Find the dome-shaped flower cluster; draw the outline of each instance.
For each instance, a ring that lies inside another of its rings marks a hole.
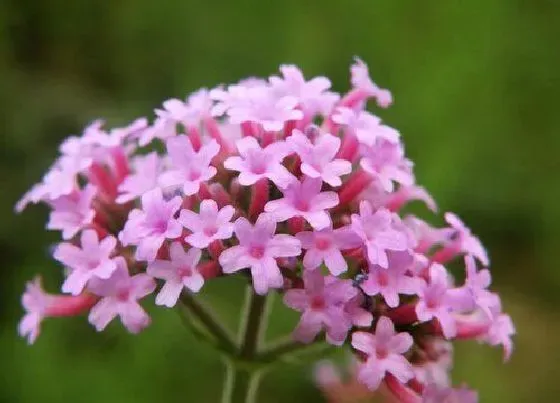
[[[455,214],[445,213],[447,227],[435,228],[413,215],[398,215],[405,203],[420,199],[434,212],[437,207],[428,192],[416,184],[411,161],[406,158],[399,132],[365,109],[368,99],[385,109],[393,102],[390,92],[377,86],[370,78],[366,64],[357,59],[351,68],[351,90],[342,96],[330,90],[331,82],[323,76],[307,80],[295,65],[280,66],[281,75],[262,79],[251,78],[232,85],[199,90],[185,100],[173,99],[165,101],[151,124],[144,117],[123,128],[107,130],[99,120],[89,125],[81,136],[68,137],[60,147],[60,155],[39,184],[35,185],[15,207],[19,212],[29,203],[45,202],[52,208],[47,228],[61,231],[63,241],[55,247],[53,256],[66,270],[61,296],[43,293],[39,280],[29,283],[22,302],[27,313],[20,324],[20,333],[34,343],[44,318],[89,312],[89,321],[99,332],[117,317],[130,332],[139,332],[151,322],[139,301],[155,293],[155,304],[173,308],[182,293],[196,293],[213,278],[242,271],[249,274],[256,293],[283,292],[285,305],[302,313],[293,337],[306,344],[325,334],[326,341],[335,345],[350,344],[358,360],[357,379],[373,391],[384,382],[400,400],[408,402],[439,401],[430,396],[455,394],[448,387],[449,351],[448,342],[457,339],[473,339],[493,345],[503,345],[506,359],[511,354],[514,329],[510,317],[502,312],[499,296],[488,290],[491,275],[486,267],[490,263],[484,247]],[[444,265],[455,258],[464,259],[467,280],[457,286]],[[460,391],[457,395],[471,396],[460,401],[473,401],[474,394]]]

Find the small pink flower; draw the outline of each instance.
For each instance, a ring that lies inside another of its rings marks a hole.
[[[254,122],[260,124],[265,131],[279,131],[283,129],[284,125],[287,121],[298,120],[302,119],[303,115],[302,111],[296,108],[298,105],[298,98],[291,96],[286,96],[278,97],[267,87],[262,87],[242,87],[245,94],[241,97],[242,102],[236,103],[229,107],[227,111],[230,123],[237,124],[247,122]]]
[[[73,295],[77,295],[81,293],[89,281],[94,278],[108,279],[117,268],[116,260],[111,257],[118,241],[110,235],[99,241],[96,231],[92,230],[85,230],[81,236],[81,248],[69,243],[62,243],[58,245],[54,252],[54,258],[62,263],[71,270],[62,287],[62,291]]]
[[[399,294],[412,295],[417,293],[422,284],[422,281],[407,274],[407,270],[413,263],[413,259],[411,255],[405,252],[391,252],[388,254],[389,260],[389,268],[387,269],[374,265],[370,266],[367,278],[360,286],[367,295],[373,296],[381,294],[389,307],[394,308],[399,305]]]
[[[116,203],[126,203],[140,197],[145,193],[157,187],[158,183],[158,176],[159,176],[162,164],[160,158],[155,151],[144,156],[138,156],[133,160],[134,172],[127,176],[121,184],[120,184],[118,189],[121,194],[116,199]]]
[[[102,297],[98,303],[91,309],[89,316],[89,322],[94,325],[97,331],[102,331],[117,316],[119,316],[124,326],[132,333],[137,333],[150,324],[150,318],[137,301],[150,294],[155,290],[156,284],[152,277],[145,274],[129,275],[125,259],[121,257],[116,258],[118,268],[109,279],[105,280],[98,279],[90,284],[89,289],[96,295]]]
[[[367,250],[367,254],[369,261],[372,265],[377,265],[384,269],[388,268],[389,262],[388,263],[387,251],[406,251],[412,247],[412,242],[408,234],[396,224],[401,222],[396,220],[399,217],[383,208],[379,209],[374,213],[369,202],[363,200],[360,204],[360,214],[352,214],[352,219],[351,228],[362,240]]]
[[[333,115],[332,120],[336,123],[345,127],[349,130],[350,135],[354,135],[360,142],[368,146],[373,146],[378,139],[382,139],[390,143],[395,144],[399,142],[400,135],[398,131],[381,123],[381,119],[367,111],[363,110],[356,110],[345,107],[338,107]]]
[[[361,145],[360,149],[361,155],[360,166],[368,173],[378,180],[379,180],[383,187],[388,192],[392,192],[394,188],[393,182],[396,182],[403,186],[410,186],[414,184],[414,176],[412,172],[412,163],[404,157],[404,152],[402,144],[390,142],[382,138],[377,138],[375,142],[372,146]]]
[[[477,270],[476,262],[472,255],[468,255],[463,259],[465,260],[466,274],[465,287],[471,292],[476,306],[480,309],[490,318],[492,317],[492,308],[500,303],[497,295],[489,291],[488,288],[491,283],[491,275],[488,269]]]
[[[180,208],[182,203],[182,198],[177,196],[168,201],[164,200],[162,193],[160,189],[155,189],[146,193],[142,197],[142,209],[135,209],[130,212],[124,228],[119,234],[119,239],[124,246],[133,245],[137,246],[135,257],[139,260],[151,261],[154,260],[159,249],[166,239],[175,239],[182,235],[182,227],[175,217],[175,215]]]
[[[332,276],[324,277],[319,270],[308,270],[303,273],[305,289],[292,289],[287,291],[284,297],[284,303],[289,307],[303,313],[300,321],[294,332],[294,339],[304,343],[310,343],[325,328],[327,341],[332,344],[339,345],[343,343],[352,324],[352,319],[348,312],[344,310],[344,305],[356,297],[358,292],[350,280],[341,280]],[[366,326],[371,322],[371,316],[369,321]]]
[[[171,169],[160,175],[160,182],[163,187],[177,187],[182,188],[184,194],[188,196],[196,194],[199,190],[201,183],[207,181],[213,177],[217,172],[216,168],[210,165],[211,160],[218,154],[220,147],[216,141],[212,139],[206,144],[202,146],[198,152],[195,152],[188,137],[183,135],[169,138],[166,143],[171,163]]]
[[[338,195],[333,191],[321,192],[322,180],[317,178],[304,177],[303,181],[293,181],[287,188],[283,190],[284,198],[270,201],[264,207],[265,211],[271,213],[274,218],[277,222],[281,222],[293,217],[303,217],[314,229],[318,230],[329,227],[332,223],[329,215],[326,210],[335,207],[338,203]]]
[[[497,303],[492,306],[491,309],[492,316],[490,326],[486,334],[479,339],[493,346],[502,345],[504,350],[504,361],[508,361],[514,348],[513,347],[512,336],[516,334],[516,329],[510,316],[502,312],[501,303],[498,297]]]
[[[431,226],[426,222],[412,215],[407,215],[403,220],[403,222],[412,232],[417,242],[417,245],[415,249],[418,253],[427,253],[432,247],[446,243],[450,239],[453,234],[453,230],[448,228],[435,228]]]
[[[280,188],[284,188],[296,179],[282,164],[283,159],[288,155],[289,150],[284,142],[278,142],[271,144],[262,149],[254,137],[246,137],[235,141],[240,156],[231,156],[224,161],[224,168],[239,172],[238,180],[241,185],[246,186],[252,185],[262,178],[268,178]]]
[[[456,320],[454,314],[458,312],[474,310],[474,302],[471,293],[466,289],[452,288],[449,279],[446,269],[435,262],[429,269],[429,282],[420,287],[418,294],[420,299],[416,305],[415,310],[417,317],[420,322],[425,322],[433,319],[437,319],[441,327],[444,336],[448,339],[453,338],[457,332]]]
[[[372,390],[376,390],[384,378],[387,373],[391,374],[402,383],[404,383],[411,379],[414,375],[412,366],[407,359],[403,356],[411,347],[413,343],[412,336],[407,333],[396,333],[392,321],[385,316],[381,316],[378,321],[376,327],[375,334],[364,332],[355,332],[352,336],[352,346],[367,356],[365,363],[361,364],[358,371],[358,379]]]
[[[95,303],[96,298],[87,294],[82,294],[77,296],[57,295],[47,294],[43,289],[41,283],[41,279],[38,277],[27,283],[25,292],[22,297],[22,304],[26,312],[24,316],[19,323],[18,330],[20,336],[27,337],[28,344],[33,344],[40,333],[41,322],[47,317],[52,317],[75,316],[90,308]]]
[[[301,244],[295,237],[284,234],[275,235],[276,223],[266,214],[261,214],[253,227],[246,218],[239,218],[234,224],[235,234],[240,244],[230,248],[221,253],[219,260],[224,272],[229,274],[245,268],[250,268],[253,279],[253,283],[256,293],[263,295],[271,288],[281,288],[283,284],[283,278],[275,258],[299,256],[301,252]]]
[[[352,166],[350,162],[342,159],[334,159],[340,147],[340,138],[327,134],[320,135],[316,140],[314,145],[300,130],[293,130],[292,135],[287,138],[287,142],[291,149],[297,153],[301,160],[301,172],[311,178],[320,178],[325,182],[332,186],[340,186],[342,183],[340,177],[348,174],[352,171]]]
[[[54,230],[61,230],[63,239],[67,240],[72,238],[81,230],[85,228],[92,223],[95,216],[95,211],[92,207],[92,202],[96,195],[97,190],[95,186],[88,184],[82,190],[78,190],[68,195],[57,198],[49,203],[53,209],[50,214],[47,229]]]
[[[306,269],[312,270],[318,267],[324,262],[331,274],[336,276],[346,271],[348,266],[340,250],[356,248],[360,246],[360,239],[348,227],[344,227],[333,230],[331,227],[315,231],[304,231],[296,234],[297,239],[301,241],[302,247],[306,252],[303,260],[303,264]]]
[[[311,116],[318,114],[328,115],[339,98],[338,95],[327,90],[332,86],[330,80],[325,77],[316,77],[306,82],[304,75],[296,65],[281,65],[280,70],[283,77],[271,76],[269,80],[273,92],[278,96],[291,96],[298,99],[298,104],[301,106],[305,113]]]
[[[191,248],[186,253],[179,242],[173,242],[170,247],[170,260],[155,260],[148,265],[147,272],[150,276],[157,278],[164,279],[165,283],[156,298],[156,304],[171,307],[175,306],[179,298],[182,291],[185,287],[194,292],[198,292],[204,284],[204,279],[197,269],[197,265],[201,257],[201,249]]]
[[[370,78],[368,67],[362,60],[356,57],[355,62],[351,67],[351,83],[354,88],[361,91],[364,91],[367,95],[376,99],[378,106],[385,108],[389,107],[393,101],[391,93],[389,90],[379,88]]]
[[[233,223],[230,222],[236,210],[232,206],[228,205],[219,210],[217,204],[214,200],[206,199],[200,203],[200,211],[198,214],[192,211],[184,209],[180,211],[179,222],[186,228],[193,232],[185,238],[185,241],[194,247],[199,248],[206,248],[212,241],[228,239],[232,236],[233,230]]]
[[[185,126],[198,126],[204,117],[210,116],[210,112],[213,104],[207,89],[201,89],[189,95],[185,102],[178,99],[171,99],[164,102],[163,105],[165,112],[164,116],[168,119],[177,123],[181,123]]]
[[[471,233],[470,229],[464,225],[464,223],[460,220],[458,216],[448,211],[445,215],[445,219],[455,232],[455,237],[445,246],[448,248],[455,249],[460,252],[472,255],[480,261],[484,266],[488,266],[490,262],[486,251],[479,239]]]

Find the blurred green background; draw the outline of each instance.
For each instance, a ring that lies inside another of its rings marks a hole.
[[[557,98],[560,91],[560,3],[550,0],[397,1],[393,0],[268,1],[31,0],[5,0],[0,3],[0,113],[2,148],[0,163],[0,250],[3,265],[0,275],[0,402],[215,402],[220,394],[222,366],[211,350],[191,337],[174,311],[150,308],[154,324],[139,336],[128,335],[118,324],[99,335],[82,319],[47,321],[37,344],[30,348],[16,336],[16,325],[22,313],[19,300],[25,281],[41,272],[51,292],[59,285],[61,270],[48,258],[49,246],[58,237],[43,230],[47,209],[35,206],[18,217],[11,212],[15,201],[39,178],[55,157],[57,144],[95,118],[105,116],[111,124],[123,124],[138,116],[147,115],[166,98],[181,97],[193,90],[254,75],[268,76],[282,63],[297,63],[308,76],[323,74],[331,77],[337,91],[348,88],[348,68],[355,54],[367,61],[374,80],[394,93],[395,106],[378,114],[402,132],[419,181],[431,191],[443,211],[456,211],[489,248],[493,264],[494,288],[503,294],[505,308],[517,324],[516,350],[510,363],[502,366],[500,351],[471,342],[457,347],[455,380],[479,388],[483,402],[557,402],[560,395],[558,302],[560,282],[557,253],[560,245],[560,142]],[[323,401],[312,383],[309,363],[279,367],[265,378],[258,402]],[[233,325],[241,291],[218,281],[204,293],[215,300]],[[297,317],[280,308],[275,313],[273,332],[289,331]]]

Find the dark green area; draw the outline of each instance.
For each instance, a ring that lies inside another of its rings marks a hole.
[[[456,211],[491,250],[495,288],[501,292],[520,332],[511,364],[501,365],[501,352],[471,343],[459,346],[455,372],[457,382],[465,381],[481,390],[482,402],[555,402],[559,395],[558,314],[560,275],[557,253],[560,242],[560,156],[560,144],[557,95],[560,91],[560,3],[550,0],[397,1],[393,0],[272,1],[6,0],[0,3],[0,112],[2,151],[0,162],[0,254],[3,266],[0,276],[0,402],[215,402],[219,396],[223,374],[221,364],[209,348],[195,340],[182,326],[176,312],[152,308],[154,325],[137,337],[126,334],[119,325],[111,325],[107,332],[98,335],[83,319],[48,321],[36,345],[30,348],[16,336],[16,324],[22,312],[18,301],[25,281],[40,272],[50,290],[56,290],[61,277],[60,269],[49,259],[48,250],[57,235],[43,231],[47,210],[36,206],[20,216],[13,216],[12,205],[42,174],[56,155],[58,142],[101,115],[112,124],[121,124],[141,115],[147,115],[165,99],[251,75],[270,75],[284,62],[298,63],[308,76],[323,74],[331,77],[337,91],[347,89],[348,67],[354,55],[360,55],[369,65],[375,81],[394,92],[395,106],[379,115],[402,132],[420,182],[432,192],[442,211]],[[321,401],[311,382],[309,365],[283,366],[266,377],[258,402]],[[232,325],[243,289],[214,284],[204,293],[219,304]],[[275,332],[288,331],[296,316],[278,306],[273,319]]]

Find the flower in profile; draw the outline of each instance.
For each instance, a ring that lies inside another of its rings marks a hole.
[[[43,290],[40,277],[36,277],[34,280],[27,283],[25,292],[22,297],[22,304],[26,312],[19,324],[18,329],[20,336],[26,337],[29,344],[33,344],[39,335],[42,321],[48,317],[52,317],[75,316],[90,308],[96,301],[95,297],[86,293],[75,296],[59,295],[48,294]]]
[[[206,199],[200,203],[200,210],[198,214],[190,210],[185,209],[181,210],[178,221],[186,228],[190,230],[191,234],[185,237],[185,241],[194,247],[199,248],[207,248],[214,240],[222,240],[230,238],[233,232],[233,224],[231,220],[236,210],[230,205],[225,206],[219,210],[217,204],[214,200]]]
[[[89,314],[89,322],[94,325],[97,331],[102,331],[117,315],[130,333],[137,333],[150,324],[150,318],[138,302],[141,299],[150,294],[155,290],[156,284],[152,277],[146,274],[129,275],[125,259],[121,257],[116,258],[117,265],[117,269],[109,279],[98,279],[90,284],[89,288],[93,293],[101,298],[91,310]]]
[[[171,169],[162,173],[159,179],[162,187],[175,187],[182,188],[184,194],[188,196],[196,194],[199,190],[200,184],[212,178],[217,172],[216,168],[209,165],[213,158],[218,154],[220,147],[216,141],[212,139],[207,144],[203,145],[198,152],[194,151],[192,144],[187,136],[181,135],[167,139],[166,144],[171,163]]]
[[[311,178],[320,178],[326,183],[335,187],[342,185],[341,176],[349,174],[352,170],[352,166],[350,162],[342,159],[335,159],[336,154],[340,148],[340,139],[327,133],[318,136],[314,144],[300,131],[296,129],[286,141],[294,152],[295,151],[301,160],[301,172]]]
[[[289,219],[293,217],[301,217],[307,221],[314,229],[318,230],[329,227],[332,223],[329,215],[326,210],[335,207],[338,203],[338,197],[336,193],[331,191],[321,192],[322,180],[317,178],[312,178],[306,177],[301,181],[293,181],[287,188],[282,190],[284,197],[280,199],[269,201],[265,206],[265,211],[271,214],[277,222],[281,222]]]
[[[351,228],[361,239],[367,250],[368,259],[371,264],[380,266],[382,268],[387,269],[389,264],[387,251],[405,251],[411,248],[412,243],[408,235],[403,231],[396,228],[395,221],[395,215],[382,207],[374,212],[370,204],[366,201],[361,201],[359,209],[359,214],[353,214],[352,219]]]
[[[168,201],[164,200],[162,193],[160,189],[155,189],[146,193],[142,197],[142,209],[135,209],[130,212],[129,216],[124,228],[119,235],[119,239],[124,246],[131,245],[136,245],[137,247],[135,256],[137,260],[152,261],[154,260],[158,251],[166,239],[175,239],[182,235],[182,226],[175,217],[175,215],[181,207],[182,201],[181,197],[177,196]]]
[[[234,224],[235,235],[239,241],[239,245],[230,248],[221,253],[219,260],[224,272],[229,274],[245,268],[250,268],[255,291],[263,296],[270,288],[281,288],[283,284],[283,278],[275,258],[298,256],[301,252],[301,244],[295,237],[285,234],[276,234],[276,224],[269,215],[261,214],[254,226],[244,218],[238,218]]]
[[[197,265],[201,257],[201,250],[196,248],[191,248],[186,253],[179,242],[173,242],[169,248],[170,260],[156,260],[150,263],[147,268],[147,274],[153,277],[165,280],[165,283],[156,298],[156,304],[171,307],[175,306],[179,298],[182,291],[185,287],[193,292],[198,292],[202,287],[204,283],[204,279],[197,269]]]
[[[473,235],[469,228],[465,226],[458,216],[448,211],[444,216],[446,221],[452,228],[455,232],[455,235],[446,247],[456,253],[463,253],[472,255],[480,261],[484,266],[488,266],[490,262],[486,251],[479,239]]]
[[[375,333],[364,332],[360,331],[352,334],[352,347],[366,355],[366,361],[360,365],[358,372],[358,379],[373,390],[377,389],[387,373],[391,374],[401,382],[404,383],[411,379],[414,375],[411,363],[403,356],[412,346],[413,342],[412,337],[407,333],[396,333],[393,322],[387,316],[381,316],[378,320],[376,326]]]
[[[261,179],[265,178],[269,179],[279,187],[283,188],[296,179],[282,164],[283,159],[288,155],[289,150],[284,142],[277,142],[262,148],[254,137],[245,137],[235,142],[240,156],[231,156],[224,161],[224,168],[239,172],[238,180],[241,185],[246,186],[252,185]]]
[[[95,211],[92,207],[92,202],[96,195],[97,191],[95,186],[88,184],[81,190],[77,190],[68,195],[62,196],[49,202],[52,208],[47,226],[47,229],[62,231],[62,239],[68,240],[74,237],[77,233],[86,228],[92,223],[95,216]]]
[[[70,271],[62,286],[62,291],[74,295],[80,294],[84,289],[87,283],[93,278],[108,279],[117,267],[115,259],[111,257],[118,241],[113,236],[108,236],[99,241],[97,233],[93,230],[85,230],[81,235],[81,248],[69,243],[62,243],[58,245],[53,254],[54,258],[64,264]]]
[[[355,62],[351,67],[351,83],[355,90],[363,91],[366,97],[372,97],[376,99],[378,106],[383,108],[387,108],[391,105],[393,101],[391,93],[389,90],[379,88],[371,79],[369,74],[369,70],[366,64],[361,59],[356,57]]]

